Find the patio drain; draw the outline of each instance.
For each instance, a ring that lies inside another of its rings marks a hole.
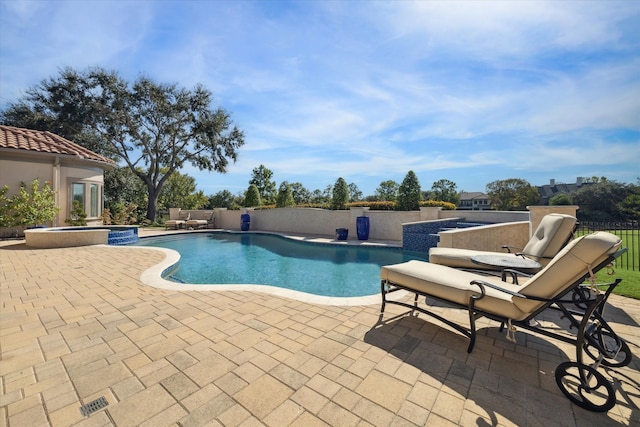
[[[109,405],[105,397],[101,397],[97,399],[86,404],[81,406],[80,410],[83,416],[87,417],[93,413]]]

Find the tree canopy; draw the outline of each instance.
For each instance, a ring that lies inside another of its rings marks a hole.
[[[341,177],[336,180],[336,181],[333,187],[332,196],[332,200],[331,205],[333,209],[345,209],[346,205],[349,201],[349,188],[347,182]]]
[[[349,202],[356,202],[361,200],[363,196],[362,192],[356,184],[352,182],[348,184],[349,193],[350,199],[349,197]]]
[[[262,203],[267,204],[271,204],[275,202],[276,190],[276,182],[272,180],[273,172],[262,164],[258,167],[253,169],[251,178],[249,182],[250,185],[254,185],[258,188]]]
[[[168,179],[163,187],[159,197],[158,206],[162,209],[167,211],[171,208],[194,209],[201,209],[208,203],[208,199],[201,190],[197,190],[195,178],[185,174],[175,171]]]
[[[396,181],[392,180],[387,180],[380,183],[379,187],[375,191],[375,198],[380,201],[395,201],[398,193],[399,185]]]
[[[190,90],[171,84],[158,83],[147,77],[141,77],[131,84],[124,80],[115,72],[95,67],[82,72],[65,67],[58,76],[43,80],[28,90],[24,99],[12,104],[0,114],[0,119],[4,124],[40,130],[48,130],[126,165],[145,185],[148,195],[147,218],[153,221],[156,214],[158,198],[165,183],[172,174],[188,163],[200,169],[225,173],[230,160],[235,162],[240,147],[244,144],[244,133],[231,123],[230,113],[221,108],[212,109],[212,93],[200,85]]]
[[[403,211],[418,210],[420,202],[422,198],[420,183],[414,171],[410,170],[407,174],[398,188],[398,194],[396,202],[396,209]]]
[[[231,193],[230,191],[226,190],[222,190],[211,196],[209,196],[209,202],[205,207],[208,209],[219,208],[234,209],[238,209],[240,206],[238,202],[238,198]]]
[[[527,206],[539,204],[540,196],[537,188],[528,183],[525,179],[511,178],[504,180],[497,180],[490,183],[486,186],[488,196],[494,209],[499,210],[526,210]]]
[[[244,204],[245,207],[257,207],[261,206],[261,199],[259,191],[256,185],[252,184],[248,188],[245,193]]]
[[[640,205],[638,203],[640,196],[640,187],[638,186],[624,184],[603,178],[598,180],[586,181],[590,184],[584,184],[575,192],[571,194],[571,200],[573,204],[580,206],[580,210],[578,211],[579,219],[588,220],[616,220],[628,218],[638,218],[637,213],[640,212]]]
[[[295,202],[290,184],[286,181],[283,181],[280,185],[276,199],[276,207],[281,207],[279,208],[294,206]]]
[[[303,184],[299,182],[295,182],[290,184],[292,195],[296,204],[299,205],[309,203],[311,202],[312,195],[310,191],[306,188],[305,188]]]
[[[460,196],[457,190],[457,186],[455,182],[445,179],[441,179],[433,183],[430,193],[430,197],[432,200],[441,201],[452,203],[456,206],[460,204]]]

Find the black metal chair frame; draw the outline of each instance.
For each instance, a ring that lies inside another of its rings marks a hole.
[[[476,320],[485,317],[501,323],[500,331],[506,323],[571,344],[575,344],[576,352],[576,362],[564,362],[557,367],[555,375],[557,384],[566,397],[579,406],[592,411],[606,412],[616,404],[615,392],[610,382],[597,370],[599,366],[621,367],[629,364],[632,356],[628,344],[616,334],[603,317],[605,303],[613,290],[622,279],[617,279],[610,283],[595,285],[582,284],[592,275],[588,272],[553,299],[547,299],[528,296],[502,288],[492,283],[480,280],[473,280],[470,284],[478,287],[478,294],[471,296],[467,305],[455,303],[405,286],[383,280],[381,282],[382,303],[380,317],[381,321],[387,303],[406,307],[437,319],[471,339],[466,352],[471,353],[475,344],[476,334]],[[540,308],[523,320],[514,321],[492,313],[476,309],[475,302],[484,297],[486,286],[523,299],[545,302]],[[469,329],[418,305],[419,296],[431,298],[468,310],[470,325]],[[569,319],[570,329],[577,328],[576,336],[564,335],[545,329],[532,320],[542,312],[549,308],[562,311],[562,317]],[[395,300],[387,300],[386,295],[399,290],[405,290],[415,294],[413,304]],[[591,271],[595,273],[610,264],[628,249],[624,248],[611,255],[603,262]],[[583,351],[595,361],[590,365],[583,363]],[[596,286],[607,290],[594,294],[589,290]],[[574,292],[572,298],[565,298],[570,292]],[[584,310],[576,310],[568,306],[571,305]]]

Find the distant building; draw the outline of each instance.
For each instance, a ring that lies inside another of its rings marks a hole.
[[[487,210],[491,209],[491,205],[489,199],[487,195],[481,192],[460,192],[460,203],[457,209],[462,210]]]
[[[569,195],[579,189],[585,185],[590,185],[594,183],[586,181],[581,177],[576,178],[576,183],[569,184],[561,183],[556,183],[556,179],[550,179],[550,183],[547,185],[538,186],[537,188],[540,195],[540,205],[549,205],[550,199],[559,194],[565,194]]]
[[[55,193],[55,203],[61,209],[50,225],[65,226],[64,219],[70,216],[73,201],[79,202],[87,215],[86,221],[89,225],[100,224],[103,207],[103,196],[104,172],[115,168],[115,163],[111,160],[57,135],[49,132],[0,125],[0,188],[7,184],[9,188],[9,196],[17,192],[22,183],[28,185],[35,179],[39,179],[41,186],[47,181]]]

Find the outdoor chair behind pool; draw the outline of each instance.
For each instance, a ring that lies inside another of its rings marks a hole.
[[[215,214],[212,212],[208,217],[208,219],[190,219],[186,221],[185,227],[189,229],[198,229],[211,228],[215,228]]]
[[[179,214],[179,218],[177,219],[171,219],[166,221],[165,224],[165,229],[173,228],[173,229],[177,230],[181,228],[184,228],[187,221],[190,220],[190,213],[188,212],[180,212]]]

